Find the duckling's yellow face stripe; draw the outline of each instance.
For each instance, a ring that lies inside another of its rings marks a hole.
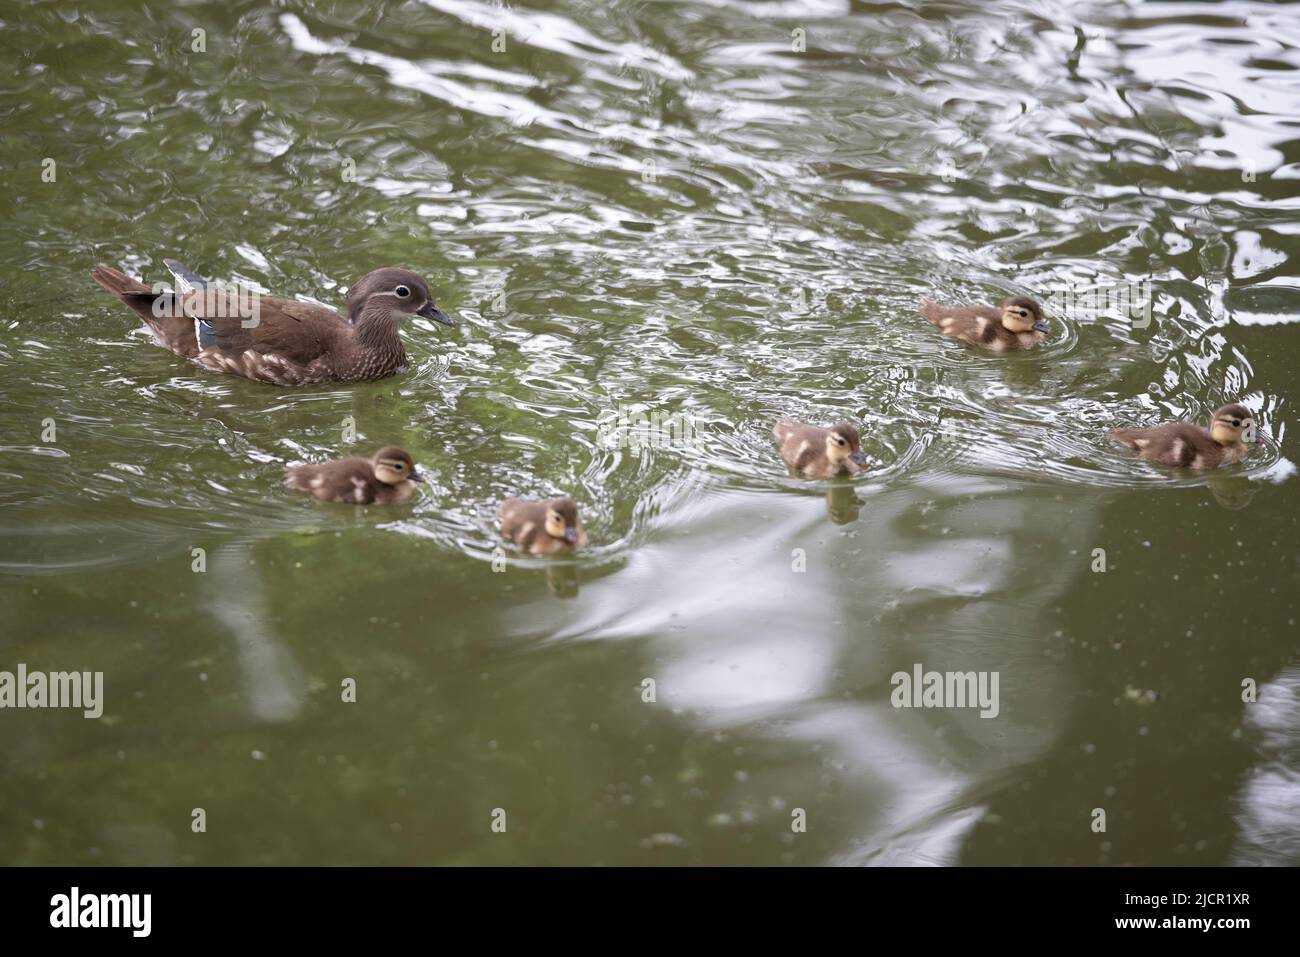
[[[389,460],[382,460],[375,465],[375,477],[386,484],[398,484],[407,478],[406,466],[404,462]]]
[[[1212,438],[1220,442],[1234,442],[1239,440],[1247,442],[1254,442],[1257,437],[1257,427],[1253,418],[1241,418],[1230,416],[1224,416],[1215,420],[1211,429]]]
[[[566,534],[566,523],[563,517],[556,510],[548,510],[545,525],[547,534],[552,537],[557,538],[564,538]]]
[[[845,460],[852,452],[849,441],[837,433],[833,432],[827,435],[826,446],[827,458],[833,462],[839,462]]]
[[[1009,306],[1002,313],[1002,323],[1004,327],[1016,332],[1026,332],[1032,330],[1035,320],[1033,314],[1029,309],[1019,306]]]

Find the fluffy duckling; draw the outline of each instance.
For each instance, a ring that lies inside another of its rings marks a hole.
[[[418,472],[410,455],[400,447],[385,447],[377,452],[372,459],[353,457],[321,463],[286,467],[285,483],[288,487],[307,492],[320,501],[361,505],[378,504],[397,504],[409,501],[416,493],[415,485],[426,480]]]
[[[1005,299],[998,308],[986,305],[967,307],[947,307],[928,299],[922,299],[921,314],[944,334],[975,346],[997,352],[1028,349],[1037,345],[1047,337],[1050,327],[1043,317],[1040,305],[1029,297],[1018,296]]]
[[[420,274],[392,266],[367,273],[348,293],[346,318],[333,310],[313,303],[241,294],[209,283],[177,260],[164,260],[176,281],[177,292],[159,291],[103,263],[95,266],[92,279],[139,315],[160,345],[206,369],[282,386],[292,386],[334,381],[349,382],[373,380],[395,374],[406,367],[407,361],[399,331],[400,321],[416,315],[451,326],[455,323],[434,304],[432,293]]]
[[[534,501],[512,498],[502,503],[498,511],[501,534],[512,543],[535,555],[546,555],[587,545],[588,539],[578,515],[575,502],[571,498],[566,497],[545,501]]]
[[[789,468],[808,478],[823,479],[854,474],[866,467],[868,461],[861,449],[859,430],[852,424],[840,423],[829,428],[822,428],[799,423],[789,419],[781,419],[775,425],[774,434],[778,442],[781,458]]]
[[[1245,444],[1257,439],[1257,425],[1252,413],[1244,405],[1233,403],[1221,407],[1214,413],[1209,430],[1195,424],[1182,422],[1168,423],[1148,428],[1123,428],[1111,430],[1107,434],[1137,451],[1143,459],[1161,465],[1197,469],[1211,469],[1240,461],[1249,452]]]

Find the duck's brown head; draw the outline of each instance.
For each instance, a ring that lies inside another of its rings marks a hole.
[[[451,326],[455,324],[453,320],[437,308],[428,285],[419,274],[403,268],[386,267],[368,273],[349,290],[347,304],[349,322],[356,323],[364,312],[372,314],[415,314]]]
[[[398,485],[404,481],[423,482],[424,478],[419,474],[411,457],[405,450],[397,447],[385,447],[377,452],[372,460],[375,476],[380,481],[389,485]]]
[[[1034,331],[1045,333],[1050,332],[1050,327],[1043,317],[1041,306],[1033,299],[1021,296],[1005,299],[1000,306],[1002,326],[1013,333],[1022,333]]]
[[[1221,445],[1230,445],[1239,442],[1254,442],[1257,438],[1257,426],[1253,413],[1243,405],[1235,402],[1221,407],[1214,414],[1211,426],[1212,438]]]
[[[547,504],[545,527],[546,533],[551,537],[565,541],[571,545],[577,544],[579,537],[579,524],[576,503],[569,497],[551,500]]]
[[[859,468],[865,467],[869,462],[861,449],[860,434],[857,427],[849,423],[840,423],[831,427],[827,432],[826,445],[826,456],[832,463],[841,464],[848,462]]]

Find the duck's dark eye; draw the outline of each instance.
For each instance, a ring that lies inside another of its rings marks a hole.
[[[398,285],[394,291],[396,296],[403,299],[408,298],[411,294],[409,287],[402,285]]]
[[[1239,427],[1241,423],[1239,419],[1232,419],[1231,423],[1233,427]]]

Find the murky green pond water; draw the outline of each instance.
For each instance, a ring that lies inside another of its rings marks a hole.
[[[1259,3],[542,2],[13,3],[0,3],[4,402],[0,410],[0,669],[103,671],[104,715],[0,709],[0,863],[1153,864],[1300,863],[1299,486],[1289,447],[1300,345],[1300,7]],[[460,327],[409,326],[407,374],[368,385],[284,390],[202,372],[155,346],[87,274],[97,260],[156,282],[173,255],[206,275],[339,305],[346,285],[376,266],[403,263],[426,274]],[[916,314],[920,296],[966,301],[1150,281],[1152,318],[1054,311],[1054,340],[1032,354],[992,359],[940,338]],[[1264,439],[1246,462],[1211,476],[1171,475],[1141,464],[1102,438],[1116,424],[1200,416],[1234,398],[1260,414]],[[280,488],[283,464],[402,444],[435,480],[418,505],[386,510],[317,506]],[[563,492],[578,498],[594,545],[574,561],[493,560],[495,504],[505,495]],[[791,479],[777,461],[769,427],[776,416],[863,422],[871,470],[837,487]],[[892,674],[924,669],[998,673],[1000,713],[891,706]],[[606,440],[620,409],[687,417],[696,442],[631,449]]]

